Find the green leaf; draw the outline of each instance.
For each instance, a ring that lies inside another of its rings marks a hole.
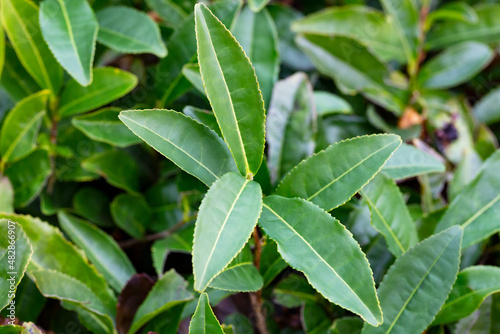
[[[319,116],[327,116],[333,114],[352,114],[353,110],[350,104],[342,98],[336,95],[326,91],[314,91],[314,102],[316,107],[316,111]]]
[[[467,41],[471,41],[487,43],[495,43],[500,41],[500,32],[498,28],[500,24],[500,5],[492,3],[485,3],[478,6],[474,7],[477,15],[477,22],[447,21],[436,25],[429,33],[426,40],[426,49],[441,49],[459,43]]]
[[[90,260],[103,275],[110,285],[117,291],[121,291],[130,277],[136,273],[132,264],[113,238],[109,235],[93,225],[68,214],[61,210],[58,214],[59,223],[64,232],[71,238],[71,240],[83,250]]]
[[[207,193],[200,206],[194,234],[193,255],[193,268],[195,280],[194,286],[197,291],[203,292],[211,281],[217,275],[225,268],[244,246],[251,234],[257,222],[261,210],[262,196],[260,185],[235,173],[228,173],[215,182]]]
[[[464,187],[472,181],[477,175],[480,169],[482,164],[482,160],[474,150],[470,149],[463,152],[462,159],[456,167],[454,171],[453,178],[448,184],[448,200],[453,201],[456,196],[460,194]]]
[[[469,316],[459,321],[456,325],[454,331],[455,334],[477,334],[492,333],[496,333],[495,329],[492,328],[497,320],[494,308],[492,304],[492,297],[489,297],[482,303],[480,307]]]
[[[94,54],[98,28],[98,23],[90,5],[84,0],[44,0],[40,6],[40,27],[44,38],[55,57],[64,69],[82,86],[86,86],[92,82],[92,65]]]
[[[2,159],[2,163],[11,162],[26,156],[34,150],[36,141],[43,117],[46,113],[46,105],[49,94],[49,90],[44,90],[29,96],[20,101],[16,105],[8,114],[3,122],[0,137],[0,154]]]
[[[121,97],[131,91],[137,84],[137,80],[136,76],[128,72],[115,68],[106,67],[104,68],[96,68],[93,72],[93,81],[89,86],[83,87],[75,80],[69,81],[62,93],[60,97],[58,114],[62,117],[67,117],[73,115],[80,114],[103,106]]]
[[[72,200],[72,205],[76,213],[79,215],[101,227],[109,227],[113,225],[110,210],[110,206],[111,200],[105,193],[93,187],[83,187],[75,194]]]
[[[2,334],[24,334],[23,330],[24,328],[23,326],[13,325],[3,325],[5,326],[0,326],[0,330],[2,331]],[[38,334],[40,333],[34,332],[34,334]]]
[[[211,281],[209,285],[210,287],[222,290],[233,291],[247,292],[260,290],[263,286],[263,280],[258,270],[253,263],[253,258],[249,248],[243,248],[243,249],[224,270]]]
[[[500,109],[497,107],[500,103],[500,87],[492,90],[481,99],[474,107],[474,113],[478,119],[478,120],[487,124],[492,124],[500,121]]]
[[[185,171],[196,177],[209,186],[221,176],[228,172],[237,170],[228,148],[218,135],[207,127],[180,113],[170,110],[133,110],[122,112],[119,117],[134,133]]]
[[[150,223],[151,215],[151,210],[142,196],[137,196],[126,194],[120,194],[115,198],[111,204],[111,213],[116,224],[118,226],[130,235],[139,239],[144,237],[146,229]]]
[[[285,260],[295,269],[303,272],[311,285],[330,301],[359,315],[370,324],[377,325],[382,322],[382,314],[379,306],[369,263],[358,244],[344,226],[324,211],[311,203],[300,199],[288,199],[278,196],[269,196],[264,199],[263,211],[259,220],[259,224],[270,238],[278,243],[278,250]],[[320,231],[330,231],[327,233],[317,233]]]
[[[258,12],[264,8],[270,1],[271,0],[249,0],[248,3],[249,3],[249,7],[255,12]]]
[[[400,180],[424,174],[440,172],[445,172],[445,167],[444,163],[434,156],[415,147],[414,146],[403,143],[394,153],[381,170],[395,180]]]
[[[361,334],[363,323],[361,319],[353,317],[342,317],[344,318],[339,318],[335,320],[330,329],[329,334]]]
[[[146,0],[146,2],[151,9],[160,16],[163,21],[168,25],[177,28],[181,26],[188,15],[185,11],[176,1],[168,0]]]
[[[407,333],[410,328],[412,333],[420,333],[425,330],[444,303],[456,278],[459,266],[461,242],[463,231],[460,227],[453,227],[423,241],[398,258],[385,276],[377,291],[384,316],[384,321],[379,327],[373,327],[365,323],[362,334],[383,333]]]
[[[300,307],[305,302],[318,302],[318,295],[313,287],[308,283],[306,279],[298,275],[290,275],[279,282],[273,290],[272,297],[276,303],[285,307],[290,308]]]
[[[12,99],[17,102],[28,96],[40,91],[40,87],[38,85],[26,71],[20,62],[14,50],[10,44],[6,44],[5,49],[5,61],[0,81],[2,88],[6,90]]]
[[[289,266],[283,259],[279,253],[277,249],[276,243],[269,239],[265,243],[262,248],[261,254],[260,265],[259,270],[264,282],[264,286],[266,286],[272,282],[276,276]]]
[[[255,175],[260,167],[263,158],[264,144],[264,128],[265,114],[264,105],[255,73],[252,65],[241,47],[231,34],[204,4],[196,4],[195,9],[196,33],[198,45],[198,58],[201,72],[208,98],[209,99],[225,140],[229,147],[240,172],[244,175]]]
[[[170,251],[190,254],[192,251],[193,240],[194,232],[194,224],[192,224],[179,231],[168,236],[162,239],[157,241],[151,246],[153,265],[157,273],[160,278],[163,274],[165,269],[164,267],[166,259]]]
[[[482,240],[499,231],[500,227],[497,222],[496,218],[500,209],[500,195],[498,192],[500,185],[500,176],[498,172],[500,169],[500,151],[497,151],[487,160],[483,164],[478,174],[455,198],[436,227],[436,231],[442,231],[453,225],[460,225],[464,230],[464,236],[462,245],[464,249]]]
[[[50,90],[53,94],[57,94],[62,82],[62,70],[43,39],[39,24],[39,12],[38,8],[32,1],[26,0],[1,0],[1,18],[5,31],[15,50],[18,57],[24,67],[33,78],[42,88]]]
[[[404,200],[400,190],[394,181],[383,173],[378,173],[360,192],[370,207],[372,224],[379,232],[383,234],[387,242],[388,248],[397,258],[418,242],[418,236],[417,231]]]
[[[110,144],[119,147],[125,147],[142,142],[141,139],[134,135],[119,119],[120,108],[109,107],[111,108],[105,108],[95,112],[72,118],[71,123],[78,129],[84,133],[90,138],[94,140]]]
[[[338,85],[342,88],[344,93],[352,94],[355,92],[360,92],[368,99],[397,114],[401,114],[404,107],[402,92],[393,87],[388,86],[386,83],[389,73],[387,67],[362,44],[355,40],[342,36],[332,36],[312,35],[299,35],[296,41],[298,45],[311,60],[319,72],[334,79]]]
[[[158,26],[147,14],[129,7],[119,6],[112,6],[99,11],[96,15],[99,22],[99,26],[98,41],[103,44],[119,52],[136,54],[139,53],[151,53],[164,58],[167,54],[167,50],[162,40]],[[127,25],[122,21],[126,17]]]
[[[128,154],[123,151],[113,150],[106,151],[94,155],[82,162],[82,167],[87,170],[98,174],[102,176],[112,185],[131,193],[135,193],[139,191],[139,176],[140,172],[137,163]]]
[[[251,8],[251,3],[250,6],[246,6],[240,11],[233,24],[231,30],[233,34],[247,55],[255,71],[266,107],[269,105],[274,84],[278,80],[279,66],[278,41],[277,31],[274,22],[266,8],[256,13]]]
[[[383,14],[383,13],[367,6],[360,6],[352,5],[350,6],[338,6],[330,7],[318,12],[309,15],[302,19],[294,21],[292,25],[292,30],[298,33],[309,34],[315,34],[329,36],[334,36],[338,35],[352,38],[358,40],[364,44],[378,56],[382,61],[396,60],[400,62],[406,62],[406,56],[397,32],[395,28]],[[361,24],[367,28],[360,28]]]
[[[266,130],[266,134],[268,146],[268,164],[273,184],[277,181],[301,161],[314,153],[315,139],[316,117],[312,87],[305,73],[300,72],[280,81],[275,85],[267,119]]]
[[[225,334],[219,322],[215,316],[210,306],[208,296],[206,293],[202,293],[199,298],[198,305],[194,314],[191,320],[189,328],[189,334],[207,333],[214,334]]]
[[[457,279],[447,300],[436,317],[433,323],[435,325],[455,322],[473,313],[483,302],[490,295],[500,291],[500,268],[491,266],[471,266],[462,271],[458,274]]]
[[[5,61],[5,45],[6,43],[4,35],[4,31],[2,26],[0,23],[0,78],[2,73]]]
[[[33,254],[28,269],[30,273],[34,270],[49,270],[62,273],[80,281],[90,289],[96,295],[111,317],[114,318],[116,303],[116,298],[107,285],[104,279],[87,261],[83,256],[81,252],[65,239],[60,231],[55,227],[38,219],[30,216],[0,213],[0,218],[4,218],[16,222],[21,225],[29,240],[33,248]],[[50,278],[52,282],[57,283],[57,278],[54,279]]]
[[[478,23],[478,16],[474,9],[470,5],[465,2],[459,1],[455,1],[441,5],[438,9],[433,11],[429,14],[425,23],[427,27],[431,27],[436,21],[443,20],[453,20],[471,23]]]
[[[417,49],[419,41],[419,13],[413,0],[381,0],[381,4],[388,15],[393,21],[394,28],[398,34],[405,53],[407,60],[411,67],[416,65]]]
[[[288,197],[298,197],[308,200],[329,211],[346,202],[376,174],[401,143],[401,139],[395,135],[373,135],[354,138],[336,143],[317,154],[303,161],[289,173],[285,177],[278,186],[276,194]],[[343,159],[337,159],[340,155]]]
[[[182,69],[182,73],[191,84],[201,93],[206,96],[206,94],[199,67],[199,65],[194,63],[189,63],[184,65]]]
[[[494,54],[490,47],[485,44],[476,42],[465,42],[454,46],[445,50],[437,56],[424,64],[418,75],[418,83],[422,88],[431,89],[447,89],[468,81],[486,67],[490,63],[493,58]]]
[[[101,301],[97,294],[81,281],[75,278],[58,271],[52,270],[35,270],[30,272],[37,286],[43,295],[48,298],[54,298],[84,309],[93,313],[93,317],[99,321],[102,327],[113,333],[113,323],[111,315],[115,313],[115,310],[109,309]]]
[[[29,242],[25,233],[20,225],[12,221],[4,219],[0,219],[0,291],[2,291],[0,298],[0,310],[5,308],[15,297],[15,293],[12,292],[14,286],[17,291],[17,287],[24,275],[33,252],[32,246]]]
[[[4,173],[9,179],[14,189],[15,198],[14,203],[15,207],[21,207],[26,206],[33,201],[40,192],[45,184],[47,179],[51,174],[51,170],[49,156],[48,152],[44,150],[36,150],[27,156],[9,165],[6,169]]]
[[[222,138],[222,134],[221,132],[214,114],[207,110],[201,109],[191,106],[186,106],[183,110],[184,114],[192,118],[205,125],[215,132]]]
[[[14,190],[12,185],[10,181],[7,177],[0,177],[0,212],[13,213],[14,211]]]
[[[331,324],[331,321],[326,313],[324,308],[320,305],[316,303],[307,302],[302,305],[301,310],[301,322],[306,333],[317,334],[327,334],[329,328]]]
[[[194,297],[186,290],[187,282],[173,270],[170,270],[157,281],[142,304],[140,306],[135,315],[131,326],[128,332],[130,334],[134,334],[149,321],[155,317],[177,305],[186,302]]]

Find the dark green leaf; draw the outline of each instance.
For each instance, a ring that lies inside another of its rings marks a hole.
[[[115,198],[111,204],[111,213],[116,224],[118,226],[132,236],[139,239],[143,237],[147,228],[150,223],[151,211],[147,203],[142,196],[131,195],[127,194],[120,194]]]

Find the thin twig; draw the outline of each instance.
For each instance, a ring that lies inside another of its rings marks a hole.
[[[256,317],[256,326],[260,334],[268,334],[269,332],[267,328],[265,311],[262,307],[263,302],[262,299],[262,290],[259,290],[253,293],[250,293],[250,301]],[[261,255],[261,239],[260,239],[258,227],[256,226],[253,232],[253,237],[255,246],[254,251],[254,263],[258,270],[260,265]]]

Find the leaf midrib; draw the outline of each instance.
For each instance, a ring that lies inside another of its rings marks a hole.
[[[45,114],[45,110],[43,110],[34,115],[34,116],[22,129],[9,147],[9,148],[4,155],[2,160],[8,161],[8,159],[12,153],[13,149],[18,145],[21,140],[25,136],[27,132],[31,130],[33,125]]]

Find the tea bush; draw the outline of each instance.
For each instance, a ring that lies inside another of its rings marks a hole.
[[[0,0],[0,159],[0,298],[2,333],[80,333],[119,334],[150,333],[337,333],[341,334],[500,333],[500,272],[499,265],[500,197],[500,89],[496,87],[499,79],[500,5],[494,1],[370,0],[317,1],[221,0],[196,3],[192,0]]]

